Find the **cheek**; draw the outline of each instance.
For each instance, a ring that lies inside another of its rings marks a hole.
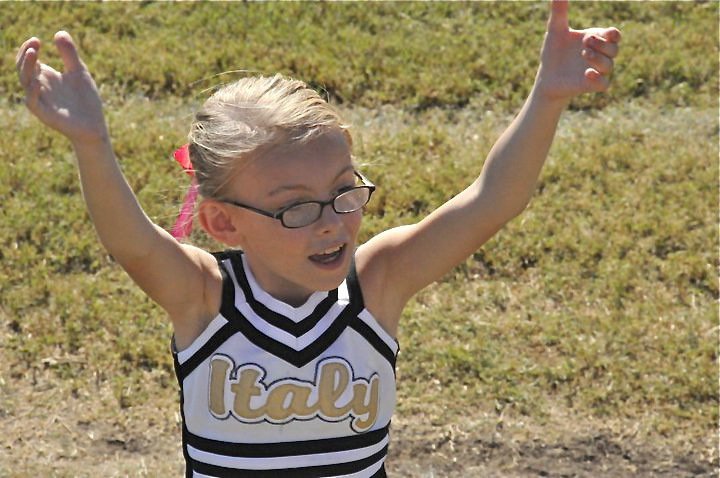
[[[275,249],[288,250],[296,249],[306,242],[301,230],[288,229],[283,227],[278,227],[266,231],[260,239],[267,247]]]
[[[362,210],[353,213],[347,214],[345,218],[345,223],[347,228],[351,233],[353,239],[356,239],[362,222],[362,217],[363,215]]]
[[[284,228],[278,223],[260,220],[248,221],[243,224],[243,250],[258,252],[265,254],[277,255],[277,250],[282,250],[297,240],[293,235],[291,230]]]

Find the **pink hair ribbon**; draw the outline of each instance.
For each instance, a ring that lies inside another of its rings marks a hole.
[[[182,239],[189,236],[192,230],[194,206],[198,195],[198,185],[193,167],[189,157],[189,145],[186,144],[176,150],[173,155],[175,160],[179,163],[187,174],[192,178],[190,186],[185,197],[179,214],[171,231],[172,236],[178,240]]]

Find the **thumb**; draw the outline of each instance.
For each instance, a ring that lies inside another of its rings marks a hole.
[[[75,45],[70,34],[64,31],[58,31],[54,37],[54,42],[61,58],[66,72],[72,72],[81,70],[85,68],[85,66],[79,56]]]
[[[552,0],[550,16],[548,22],[548,31],[566,31],[569,29],[568,16],[568,0]]]

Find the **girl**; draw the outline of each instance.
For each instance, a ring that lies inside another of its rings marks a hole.
[[[351,136],[337,112],[304,83],[279,76],[242,79],[215,92],[197,114],[190,130],[189,156],[202,199],[197,219],[207,233],[229,249],[216,255],[180,242],[149,219],[138,204],[115,161],[97,90],[68,33],[58,31],[54,40],[66,70],[62,74],[37,60],[41,41],[32,37],[19,48],[17,67],[28,107],[41,121],[68,137],[76,152],[83,193],[101,242],[138,285],[167,312],[174,328],[173,351],[180,389],[187,477],[269,476],[282,472],[289,476],[383,477],[389,425],[395,402],[394,364],[398,348],[395,338],[402,309],[414,294],[458,265],[526,207],[554,135],[559,116],[574,95],[606,90],[621,36],[616,28],[569,30],[566,1],[554,1],[534,87],[522,110],[493,147],[478,180],[419,223],[387,230],[359,247],[356,243],[362,212],[376,187],[351,162]]]

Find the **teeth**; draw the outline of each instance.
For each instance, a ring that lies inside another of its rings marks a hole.
[[[322,252],[323,255],[326,255],[335,253],[340,251],[342,247],[343,246],[336,246],[336,247],[328,249]]]

